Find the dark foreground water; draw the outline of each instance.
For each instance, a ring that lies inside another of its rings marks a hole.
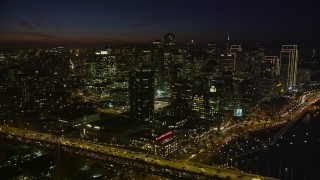
[[[275,145],[268,150],[236,159],[234,165],[238,168],[244,171],[285,180],[320,180],[320,110],[318,109],[306,113],[300,119],[283,137],[283,139],[279,140]],[[250,138],[263,137],[269,137],[271,132],[259,132],[252,135]],[[315,105],[320,105],[320,102]]]

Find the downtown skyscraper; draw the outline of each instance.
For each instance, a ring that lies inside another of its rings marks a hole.
[[[147,66],[143,66],[138,70],[134,71],[130,74],[129,81],[130,104],[130,110],[132,117],[140,121],[149,122],[149,123],[153,121],[154,109],[154,71],[150,68]]]
[[[282,48],[280,55],[280,74],[284,91],[292,90],[296,84],[297,69],[298,57],[298,52],[297,45],[283,45]]]

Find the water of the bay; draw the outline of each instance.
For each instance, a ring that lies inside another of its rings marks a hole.
[[[255,174],[272,177],[277,179],[290,180],[320,180],[320,111],[318,107],[320,104],[319,102],[312,106],[316,109],[309,111],[303,115],[293,127],[287,131],[287,133],[273,146],[269,150],[245,156],[234,160],[234,164],[238,169]],[[250,138],[252,139],[257,137],[262,138],[268,137],[275,132],[269,131],[264,131],[262,132],[253,133]]]

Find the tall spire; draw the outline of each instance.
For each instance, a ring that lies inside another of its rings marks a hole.
[[[227,36],[228,43],[230,39],[229,32],[228,30],[228,38]]]
[[[230,53],[229,50],[229,43],[230,39],[229,32],[228,30],[227,39],[226,45],[225,49],[226,47],[225,51],[227,52],[224,52],[228,55]]]

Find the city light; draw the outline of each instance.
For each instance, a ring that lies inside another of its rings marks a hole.
[[[320,12],[315,2],[245,2],[233,4],[235,8],[225,1],[185,2],[181,3],[156,1],[147,2],[85,1],[70,3],[62,1],[58,3],[25,1],[5,1],[1,3],[0,38],[0,179],[207,179],[262,179],[266,180],[281,179],[320,179],[316,164],[320,154],[316,151],[319,145],[320,89],[320,68],[319,29],[314,22],[320,22]]]

